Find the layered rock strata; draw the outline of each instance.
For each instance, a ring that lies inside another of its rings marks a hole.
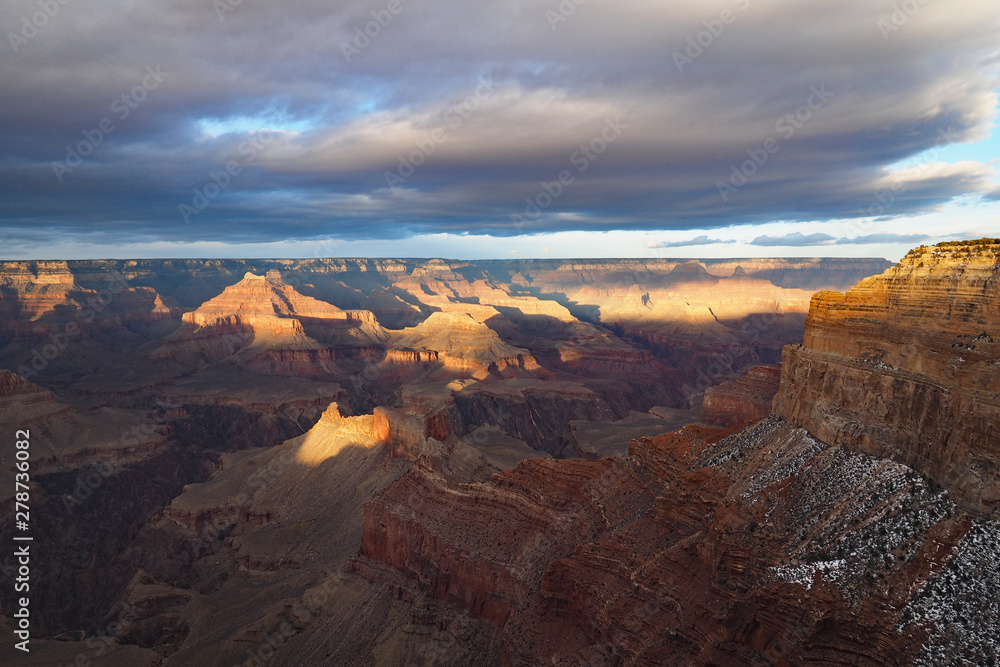
[[[371,312],[363,311],[345,311],[333,305],[301,294],[283,281],[279,271],[270,271],[266,277],[248,272],[242,281],[225,289],[223,293],[183,316],[183,326],[154,353],[154,358],[175,359],[188,362],[216,361],[239,353],[236,362],[243,368],[265,374],[309,375],[330,375],[339,372],[335,362],[340,357],[379,357],[386,334]]]
[[[426,471],[413,470],[366,504],[362,554],[407,576],[397,595],[411,596],[413,589],[466,611],[492,629],[493,639],[480,664],[640,665],[797,664],[912,664],[933,644],[949,654],[989,655],[989,635],[930,639],[938,626],[917,622],[921,588],[936,581],[954,549],[965,543],[971,524],[940,491],[903,465],[824,444],[774,416],[736,435],[692,426],[678,433],[634,441],[628,457],[589,461],[526,461],[484,484],[451,486]],[[367,577],[381,576],[361,564],[355,569]]]
[[[935,479],[966,507],[983,514],[1000,507],[1000,345],[1000,242],[979,244],[950,244],[916,249],[884,274],[866,279],[846,293],[820,292],[814,296],[803,345],[786,348],[783,365],[782,388],[774,405],[776,413],[828,443],[842,445],[907,464]]]
[[[745,375],[737,379],[708,388],[705,392],[700,414],[700,421],[708,425],[729,428],[744,425],[765,418],[771,414],[772,403],[779,388],[781,376],[781,368],[776,366],[759,366],[753,368]]]
[[[525,371],[539,371],[539,365],[528,350],[512,346],[501,339],[496,332],[472,315],[464,312],[435,312],[418,326],[395,333],[390,340],[391,347],[387,360],[393,363],[440,363],[447,374],[468,375],[482,379],[492,374],[498,376]]]

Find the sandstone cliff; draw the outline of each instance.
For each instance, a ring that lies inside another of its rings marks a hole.
[[[991,581],[999,581],[987,546],[998,537],[995,525],[976,526],[918,474],[902,465],[827,445],[773,417],[735,435],[689,427],[682,432],[633,442],[629,457],[596,461],[526,461],[487,484],[451,486],[425,472],[414,470],[366,504],[362,554],[405,574],[394,595],[408,597],[416,591],[464,610],[491,628],[492,640],[479,657],[481,664],[639,665],[800,664],[909,664],[938,652],[980,661],[997,649],[989,626],[974,619],[989,612],[989,602],[974,602],[976,585],[940,583],[948,560],[957,553]],[[933,620],[928,624],[923,589],[939,603],[947,599],[968,616],[965,636],[942,634]],[[387,576],[359,561],[354,571],[369,579]],[[454,636],[457,647],[472,639],[469,631]],[[464,664],[455,656],[438,664]]]
[[[989,512],[1000,506],[1000,341],[1000,243],[975,245],[950,244],[919,248],[883,274],[864,280],[845,294],[821,291],[813,299],[803,345],[786,348],[781,392],[775,402],[775,412],[827,443],[844,445],[877,456],[891,458],[920,470],[947,488],[965,506],[978,512]]]

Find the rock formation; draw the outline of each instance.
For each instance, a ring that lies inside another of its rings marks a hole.
[[[65,352],[66,360],[123,345],[106,370],[83,373],[55,363],[32,381],[0,374],[0,414],[22,409],[71,446],[37,475],[42,561],[37,620],[40,637],[37,664],[70,662],[101,635],[119,663],[175,665],[604,665],[994,664],[997,658],[998,527],[995,507],[998,305],[996,280],[998,243],[920,249],[894,268],[841,294],[811,294],[879,263],[831,260],[459,262],[440,260],[197,260],[65,263],[77,290],[100,291],[102,274],[112,269],[165,306],[178,332],[105,328]],[[152,449],[102,478],[98,466],[109,434],[130,419],[150,425]],[[0,271],[33,276],[0,293],[0,307],[11,314],[44,270],[6,263]],[[805,344],[786,349],[774,414],[768,414],[779,371],[753,365],[776,358],[798,327]],[[102,481],[80,504],[72,503],[75,484],[95,470]],[[70,313],[53,289],[44,319]],[[10,330],[18,354],[25,329],[20,319]],[[704,394],[700,426],[690,407]],[[0,662],[15,655],[0,638]],[[128,305],[141,322],[147,305]]]
[[[628,457],[593,461],[526,461],[484,485],[454,486],[416,469],[367,503],[362,555],[406,575],[397,595],[425,594],[461,609],[493,630],[482,664],[647,664],[670,665],[755,664],[994,664],[999,650],[995,629],[1000,610],[985,591],[1000,582],[995,556],[1000,530],[989,515],[995,456],[997,376],[984,366],[995,362],[998,243],[921,249],[883,275],[864,281],[846,295],[820,293],[813,301],[805,344],[786,356],[775,415],[739,432],[687,428],[675,434],[633,441]],[[709,394],[707,416],[719,413],[719,420],[762,417],[775,371],[764,369]],[[371,580],[380,570],[358,566],[355,571]],[[756,398],[753,409],[729,401]]]
[[[775,412],[830,444],[841,444],[876,456],[895,459],[926,474],[944,486],[970,510],[986,513],[1000,506],[1000,358],[1000,248],[1000,243],[952,244],[918,248],[884,274],[864,280],[845,294],[821,291],[814,297],[803,344],[786,349],[781,393],[775,403]]]
[[[283,282],[279,271],[273,270],[266,276],[258,276],[248,272],[240,282],[225,289],[222,294],[208,301],[196,310],[183,315],[183,326],[155,353],[156,357],[192,361],[198,358],[214,361],[235,355],[240,367],[269,374],[307,375],[336,374],[337,348],[362,348],[375,355],[386,335],[372,313],[365,311],[345,311],[335,306],[301,294]],[[347,352],[350,356],[367,353]]]
[[[471,376],[482,380],[491,374],[503,376],[519,370],[536,371],[540,368],[528,350],[514,347],[506,343],[489,327],[469,314],[456,312],[436,312],[416,327],[400,331],[392,336],[389,361],[396,363],[421,363],[436,362],[441,364],[445,372],[462,376]]]
[[[771,414],[772,403],[779,389],[781,377],[781,368],[776,366],[759,366],[753,368],[745,375],[737,379],[708,388],[705,392],[700,414],[700,421],[708,425],[729,428],[740,426],[763,419]]]

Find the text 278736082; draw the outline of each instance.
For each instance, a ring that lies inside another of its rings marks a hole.
[[[15,506],[14,558],[17,565],[16,575],[14,579],[14,589],[16,602],[14,617],[14,631],[20,641],[14,646],[18,649],[29,653],[30,629],[30,544],[32,537],[27,534],[30,527],[30,431],[26,429],[16,431],[15,494],[14,493]]]

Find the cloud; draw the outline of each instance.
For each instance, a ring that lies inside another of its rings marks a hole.
[[[650,248],[675,248],[693,246],[698,246],[718,244],[734,243],[734,241],[721,240],[717,239],[711,239],[706,235],[702,235],[686,241],[670,242],[663,242],[649,245]]]
[[[911,235],[899,234],[884,233],[880,234],[874,234],[852,238],[841,238],[836,241],[837,244],[857,244],[861,245],[874,244],[890,244],[894,243],[905,244],[917,244],[929,241],[935,240],[935,237],[924,234],[909,234]]]
[[[835,237],[822,233],[817,233],[809,235],[804,235],[798,232],[793,232],[781,237],[774,237],[766,235],[760,236],[751,241],[751,245],[770,247],[778,246],[799,247],[808,246],[827,245],[836,240]]]
[[[996,117],[995,37],[1000,17],[991,4],[977,0],[924,5],[898,30],[883,36],[878,23],[894,11],[890,0],[805,3],[789,0],[732,3],[735,19],[681,68],[674,56],[698,41],[718,11],[693,0],[663,4],[640,0],[580,5],[552,29],[549,0],[402,2],[402,10],[368,39],[359,39],[386,1],[233,4],[220,18],[211,2],[134,0],[125,13],[113,3],[69,3],[0,62],[0,243],[27,234],[42,250],[55,239],[114,244],[141,242],[270,242],[323,238],[394,239],[438,232],[503,236],[575,230],[708,230],[780,220],[793,222],[926,213],[958,197],[994,190],[991,172],[976,162],[890,174],[888,167],[941,146],[983,138]],[[37,8],[24,2],[0,3],[0,22],[16,32]],[[885,212],[869,213],[884,188],[905,179]],[[265,148],[249,150],[255,130],[279,130]],[[154,89],[146,85],[149,67],[169,73]],[[808,108],[817,88],[832,93],[819,109]],[[724,201],[718,190],[733,179],[739,184]]]

